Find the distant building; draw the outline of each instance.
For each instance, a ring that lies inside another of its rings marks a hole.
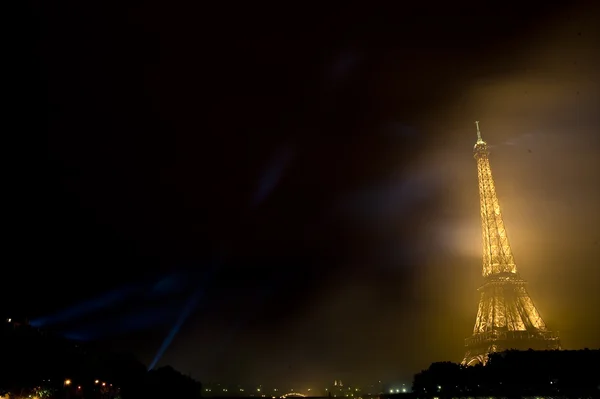
[[[334,380],[333,384],[327,389],[327,396],[338,398],[358,398],[362,397],[362,390],[358,387],[354,386],[346,385],[340,380]]]

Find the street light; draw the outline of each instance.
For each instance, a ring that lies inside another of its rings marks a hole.
[[[70,379],[66,379],[64,382],[64,385],[67,386],[71,385],[71,381]]]

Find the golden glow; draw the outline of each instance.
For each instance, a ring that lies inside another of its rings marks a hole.
[[[99,380],[95,380],[94,383],[97,384],[99,383]]]
[[[490,166],[486,142],[482,140],[478,122],[476,122],[478,139],[474,147],[474,156],[477,162],[480,200],[480,208],[482,229],[483,265],[482,273],[485,278],[485,284],[479,289],[480,297],[473,335],[465,341],[467,352],[462,365],[472,365],[487,362],[488,354],[499,350],[514,349],[514,345],[522,345],[518,342],[528,342],[542,346],[542,349],[559,349],[560,345],[557,335],[549,331],[525,288],[526,283],[518,274],[502,217]]]
[[[66,379],[64,382],[65,385],[68,386],[72,384],[70,383],[72,383],[70,379]]]

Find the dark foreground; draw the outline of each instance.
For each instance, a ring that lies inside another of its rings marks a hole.
[[[202,397],[201,383],[168,367],[148,371],[144,365],[129,355],[108,353],[80,343],[64,339],[26,325],[18,325],[14,323],[0,323],[0,352],[2,356],[0,363],[0,397],[54,399],[118,399],[194,399]],[[374,399],[495,398],[600,398],[600,350],[585,350],[575,351],[508,351],[492,355],[486,366],[465,367],[449,362],[434,363],[427,369],[415,375],[411,393],[383,394],[376,396],[366,396],[361,399]]]

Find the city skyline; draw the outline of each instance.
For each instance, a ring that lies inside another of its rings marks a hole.
[[[305,382],[322,386],[338,379],[362,386],[370,381],[407,381],[434,361],[460,361],[464,355],[463,339],[472,333],[481,275],[481,231],[476,171],[470,152],[474,141],[473,120],[480,120],[493,157],[495,180],[518,269],[548,326],[560,333],[563,349],[600,348],[600,324],[587,310],[600,302],[600,247],[598,234],[600,193],[600,119],[598,5],[588,2],[494,5],[471,2],[459,4],[391,4],[382,8],[359,4],[304,6],[290,11],[264,5],[189,4],[180,6],[152,0],[139,5],[101,3],[35,4],[19,42],[26,55],[14,82],[15,128],[8,133],[4,273],[2,316],[16,320],[28,318],[34,327],[83,342],[100,350],[132,352],[147,368],[169,365],[200,381],[230,381],[241,384],[276,381],[290,388]]]

